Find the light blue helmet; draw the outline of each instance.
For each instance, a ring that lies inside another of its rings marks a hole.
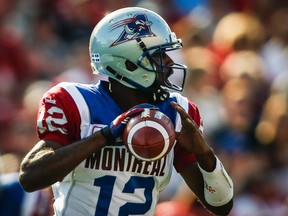
[[[127,87],[149,91],[157,91],[169,88],[175,90],[182,91],[186,74],[186,66],[176,63],[173,65],[164,65],[163,61],[157,61],[153,58],[153,54],[158,53],[162,54],[170,51],[182,48],[181,40],[176,37],[175,33],[171,32],[170,28],[163,18],[151,10],[137,7],[129,7],[117,10],[107,15],[97,24],[92,33],[90,39],[90,44],[89,49],[91,61],[91,65],[94,72],[106,75],[118,81]],[[180,85],[176,85],[167,78],[164,86],[157,85],[157,77],[156,73],[164,73],[165,68],[171,68],[176,76],[182,77],[182,81]],[[165,100],[168,95],[161,95],[165,98],[159,100]],[[176,70],[179,74],[175,74]]]

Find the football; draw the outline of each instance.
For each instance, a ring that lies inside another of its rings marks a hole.
[[[126,126],[124,130],[123,137],[123,141],[125,145],[129,152],[137,158],[144,161],[155,161],[160,159],[169,153],[174,144],[175,140],[175,133],[174,126],[169,117],[160,111],[155,109],[145,109],[141,114],[137,115],[130,119]]]

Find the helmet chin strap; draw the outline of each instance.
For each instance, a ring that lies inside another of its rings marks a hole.
[[[153,97],[154,98],[152,98],[154,102],[163,102],[167,100],[169,98],[170,94],[169,89],[166,87],[162,86],[159,82],[157,78],[156,78],[153,84],[148,88],[145,90],[147,91],[151,93],[152,93]]]
[[[154,102],[156,102],[160,101],[161,102],[165,101],[169,98],[170,94],[168,89],[161,86],[160,86],[157,88],[153,89],[153,98]]]

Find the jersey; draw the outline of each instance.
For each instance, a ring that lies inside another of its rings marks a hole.
[[[173,164],[178,172],[196,161],[195,154],[185,151],[177,142],[168,155],[156,161],[142,161],[137,159],[129,153],[123,143],[118,143],[114,146],[107,146],[94,153],[80,164],[61,181],[56,183],[52,186],[54,198],[54,207],[55,215],[60,216],[66,215],[73,216],[83,215],[87,216],[128,215],[153,215],[157,204],[160,191],[164,189],[167,185],[171,176]],[[112,122],[116,117],[125,111],[121,109],[111,97],[104,87],[106,81],[100,81],[96,84],[90,85],[86,84],[66,83],[61,83],[55,86],[45,93],[40,103],[37,124],[39,138],[45,140],[51,140],[59,143],[64,146],[89,136]],[[194,104],[178,93],[172,93],[170,97],[167,101],[154,104],[172,120],[176,131],[181,131],[181,121],[180,117],[170,104],[172,100],[176,101],[190,114],[201,129],[201,120],[199,112],[195,104]]]

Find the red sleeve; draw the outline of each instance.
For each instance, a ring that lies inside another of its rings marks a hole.
[[[49,140],[54,141],[63,145],[66,145],[80,139],[80,125],[81,121],[79,112],[77,106],[74,101],[72,97],[65,89],[60,86],[55,86],[45,93],[39,104],[39,110],[37,120],[37,130],[39,138],[43,140]]]
[[[183,170],[188,166],[196,162],[196,159],[195,154],[190,152],[186,150],[178,143],[177,142],[174,148],[174,166],[177,172],[181,172]],[[188,111],[189,115],[193,118],[195,122],[198,126],[201,131],[202,131],[202,122],[199,110],[197,106],[193,103],[189,101],[188,107]]]

